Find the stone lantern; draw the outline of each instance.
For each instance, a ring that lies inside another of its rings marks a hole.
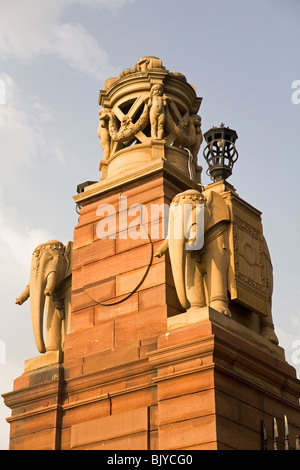
[[[221,123],[220,127],[213,127],[204,134],[207,145],[204,150],[203,153],[205,159],[208,164],[208,168],[207,173],[214,182],[225,180],[232,174],[232,169],[234,164],[238,158],[238,153],[235,146],[235,142],[238,137],[236,131],[225,127],[223,123]]]

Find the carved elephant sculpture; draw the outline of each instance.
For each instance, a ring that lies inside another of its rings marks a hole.
[[[155,254],[159,258],[169,250],[171,264],[175,286],[179,301],[185,310],[196,307],[210,306],[216,310],[230,316],[228,293],[229,244],[228,240],[229,212],[225,202],[219,194],[213,191],[208,194],[207,199],[201,192],[194,190],[188,190],[175,196],[170,207],[168,236]],[[202,210],[198,214],[197,208]]]
[[[33,252],[31,266],[30,280],[24,291],[16,300],[16,304],[22,305],[30,296],[30,302],[33,331],[37,347],[40,353],[62,349],[62,345],[64,336],[67,332],[69,319],[71,296],[71,286],[72,242],[68,242],[65,247],[61,242],[55,240],[51,240],[47,242],[39,245]],[[45,342],[44,340],[43,327],[44,311],[45,309]]]

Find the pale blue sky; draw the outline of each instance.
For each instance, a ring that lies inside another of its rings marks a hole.
[[[270,250],[274,268],[273,318],[280,343],[286,350],[287,361],[292,362],[292,342],[300,339],[300,259],[299,236],[300,229],[299,206],[300,140],[300,106],[292,103],[292,82],[300,79],[299,49],[300,45],[300,0],[162,0],[19,0],[3,0],[0,5],[0,78],[6,87],[6,104],[0,104],[0,237],[1,285],[0,340],[6,344],[6,364],[0,364],[0,394],[12,390],[13,379],[24,372],[24,360],[37,355],[31,327],[29,303],[19,307],[13,303],[28,281],[31,253],[37,244],[52,237],[65,241],[72,239],[77,217],[73,196],[79,183],[100,178],[98,166],[103,153],[96,133],[98,124],[98,93],[107,78],[118,75],[125,68],[133,67],[139,58],[148,55],[159,56],[168,70],[183,73],[204,100],[200,109],[203,131],[223,122],[237,131],[239,159],[229,180],[240,196],[263,212],[264,231]],[[9,427],[3,419],[11,413],[0,401],[0,448],[7,448]],[[198,162],[204,167],[202,183],[209,184],[201,147]]]

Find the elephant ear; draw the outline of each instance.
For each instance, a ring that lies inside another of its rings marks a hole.
[[[64,255],[67,262],[66,273],[65,277],[69,276],[72,272],[72,255],[73,243],[72,241],[68,241],[65,247],[65,253]]]
[[[203,191],[203,195],[207,198],[207,204],[208,210],[210,214],[209,222],[208,226],[206,230],[210,229],[212,227],[218,223],[224,221],[230,221],[230,216],[228,207],[224,199],[219,194],[214,191],[209,191],[205,190],[207,191]]]

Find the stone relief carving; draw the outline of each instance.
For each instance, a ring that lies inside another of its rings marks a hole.
[[[134,109],[137,110],[138,106],[143,107],[140,117],[134,122],[129,109],[128,115],[118,109],[118,116],[111,110],[107,108],[102,108],[99,112],[99,118],[100,120],[97,132],[99,138],[104,152],[104,160],[107,161],[113,151],[112,144],[114,142],[129,144],[140,132],[144,130],[149,122],[151,127],[150,136],[144,135],[145,139],[163,139],[165,136],[167,145],[173,145],[178,148],[189,149],[193,156],[194,161],[197,161],[197,156],[203,140],[203,136],[201,128],[201,117],[196,114],[190,114],[187,110],[182,117],[174,101],[169,99],[163,91],[162,85],[153,85],[149,96],[145,98],[139,98],[139,104],[135,103]],[[172,114],[175,114],[176,118],[173,118]],[[171,114],[170,107],[173,111]]]
[[[109,159],[111,148],[111,137],[108,128],[110,116],[110,111],[103,108],[103,109],[99,110],[99,121],[100,119],[99,125],[97,130],[97,134],[100,140],[102,148],[103,148],[103,153],[104,161],[107,161]]]
[[[187,83],[185,76],[179,73],[167,71],[163,65],[161,60],[155,57],[148,56],[140,59],[134,67],[123,71],[118,78],[109,79],[106,83],[105,89],[100,94],[99,102],[104,106],[99,112],[100,121],[97,132],[103,151],[103,162],[108,162],[114,154],[125,148],[141,144],[151,146],[151,142],[156,139],[163,141],[166,147],[178,148],[188,150],[192,155],[193,161],[197,166],[197,155],[203,139],[201,128],[201,117],[196,114],[202,100],[196,96],[194,88]],[[187,97],[182,98],[182,87],[187,87]],[[128,86],[128,92],[127,97],[125,90]],[[189,155],[185,156],[189,160]]]
[[[116,121],[116,117],[112,111],[109,115],[109,123],[108,128],[111,139],[115,142],[125,142],[133,138],[136,134],[144,129],[147,124],[149,119],[148,110],[148,104],[144,102],[144,108],[142,113],[138,120],[135,122],[132,121],[132,117],[128,114],[123,116],[121,120],[121,125],[119,129],[117,127]]]
[[[167,141],[180,148],[188,148],[192,154],[195,161],[197,157],[203,138],[201,127],[201,117],[195,114],[190,115],[188,111],[182,116],[177,107],[175,102],[170,100],[166,109],[166,129],[169,135]],[[172,116],[171,109],[177,119],[175,120]]]
[[[238,288],[242,288],[244,292],[247,292],[254,298],[260,299],[266,307],[264,315],[260,315],[260,334],[276,344],[278,344],[278,340],[275,334],[272,316],[273,269],[271,259],[266,240],[261,232],[235,215],[233,223],[233,254],[235,274],[235,281]]]
[[[107,161],[114,151],[119,149],[118,144],[130,145],[136,137],[147,125],[149,121],[149,113],[148,98],[145,100],[137,99],[138,103],[136,103],[135,110],[139,107],[143,109],[140,116],[134,123],[133,117],[129,110],[128,114],[124,114],[121,110],[118,110],[118,116],[111,110],[103,107],[99,112],[99,120],[100,120],[97,132],[103,151],[104,161]]]
[[[16,304],[22,305],[30,296],[30,301],[33,331],[37,347],[40,353],[62,349],[64,336],[67,332],[70,312],[71,286],[72,242],[68,242],[66,246],[56,240],[51,240],[40,245],[34,250],[32,258],[31,267],[30,280],[24,291],[16,300]],[[45,341],[44,339],[43,330],[44,310],[45,308]]]

